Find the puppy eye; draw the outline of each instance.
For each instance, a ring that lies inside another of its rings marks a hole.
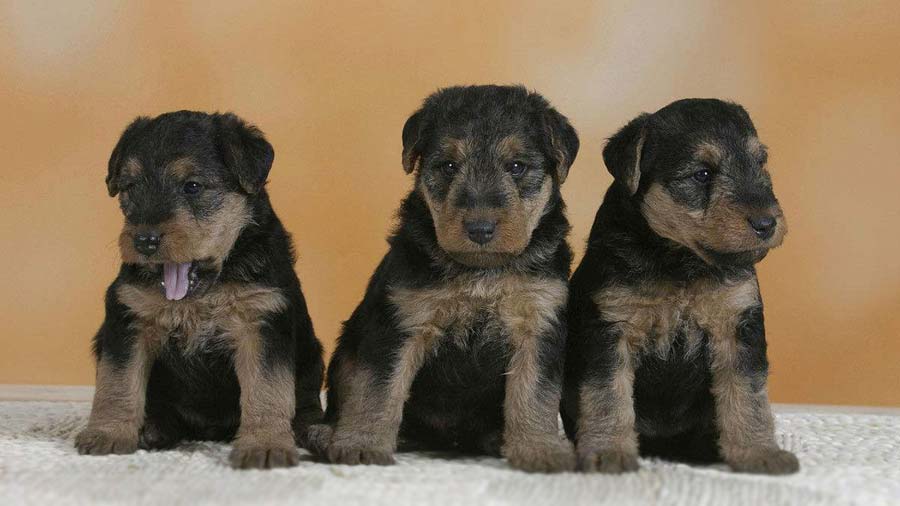
[[[448,175],[452,175],[456,173],[459,169],[459,167],[456,163],[448,161],[449,162],[442,162],[439,166],[444,173]]]
[[[521,162],[516,161],[510,163],[507,167],[507,171],[514,177],[518,177],[524,174],[528,170],[528,166]]]
[[[692,178],[697,182],[703,184],[708,183],[712,176],[711,172],[707,169],[702,169],[697,171],[692,174]]]
[[[202,189],[202,185],[200,183],[193,181],[189,181],[184,184],[183,190],[185,194],[191,195],[195,195],[199,193]]]

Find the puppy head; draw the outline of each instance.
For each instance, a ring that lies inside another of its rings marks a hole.
[[[502,265],[521,254],[529,244],[533,232],[558,195],[559,186],[565,179],[579,148],[578,136],[566,119],[539,95],[517,86],[471,86],[444,89],[427,98],[422,107],[407,120],[403,130],[403,166],[407,173],[416,172],[416,189],[428,204],[439,246],[458,262],[475,267],[493,267]]]
[[[688,99],[675,102],[653,114],[644,114],[633,120],[610,139],[603,152],[605,163],[615,179],[639,205],[648,224],[655,233],[688,248],[709,264],[752,264],[762,259],[770,249],[780,245],[787,230],[785,218],[773,192],[771,180],[766,167],[767,153],[747,112],[739,105],[712,99]]]
[[[252,218],[252,199],[262,190],[274,157],[273,149],[256,128],[245,123],[235,115],[179,111],[152,118],[138,117],[123,133],[109,160],[107,185],[110,196],[118,196],[125,221],[119,240],[123,262],[142,265],[160,271],[167,298],[177,300],[197,291],[202,283],[201,271],[210,270],[217,273],[241,231]]]

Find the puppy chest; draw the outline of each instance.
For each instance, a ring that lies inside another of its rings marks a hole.
[[[143,335],[148,339],[156,340],[158,345],[165,345],[172,341],[191,352],[218,343],[227,344],[236,339],[251,339],[257,337],[259,326],[268,315],[285,307],[285,300],[278,290],[248,285],[225,285],[213,288],[204,295],[177,301],[167,300],[159,290],[131,285],[122,285],[117,291],[120,301],[127,307],[137,326],[144,329]]]
[[[501,277],[463,277],[436,287],[420,288],[391,288],[390,299],[395,311],[395,320],[399,329],[413,339],[420,339],[432,350],[451,344],[463,349],[479,349],[486,341],[535,338],[554,323],[566,301],[567,287],[562,281],[509,275]]]
[[[596,292],[593,297],[601,319],[615,325],[621,339],[627,340],[630,347],[639,353],[653,353],[661,358],[666,358],[678,339],[680,352],[689,357],[699,350],[705,338],[716,339],[726,339],[732,337],[739,317],[746,309],[759,304],[758,291],[755,278],[736,283],[721,283],[709,281],[700,281],[692,284],[648,283],[636,286],[608,286]]]

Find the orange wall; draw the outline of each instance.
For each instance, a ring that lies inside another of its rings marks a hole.
[[[400,167],[400,133],[403,122],[424,96],[443,85],[473,83],[523,83],[544,93],[579,129],[583,147],[564,189],[575,230],[570,240],[580,255],[594,212],[610,180],[601,162],[602,140],[640,111],[652,111],[678,97],[711,96],[734,99],[746,105],[770,149],[775,185],[790,222],[789,238],[760,266],[773,364],[771,395],[776,401],[900,405],[900,203],[900,140],[900,2],[665,2],[625,7],[608,2],[453,2],[441,7],[427,2],[314,2],[256,5],[221,0],[202,7],[163,2],[22,2],[0,2],[0,150],[3,162],[0,180],[0,383],[89,383],[94,379],[88,344],[102,317],[101,295],[117,269],[116,233],[121,221],[116,203],[106,195],[103,183],[108,155],[122,129],[134,116],[178,109],[232,110],[261,126],[277,151],[270,186],[276,208],[294,235],[301,257],[298,268],[320,337],[330,351],[341,320],[349,315],[382,253],[395,206],[412,183]]]

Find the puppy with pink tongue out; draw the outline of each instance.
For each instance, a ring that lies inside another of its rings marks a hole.
[[[117,196],[125,221],[119,240],[123,266],[106,293],[106,317],[93,342],[97,365],[96,391],[88,425],[74,441],[79,453],[94,455],[131,453],[138,449],[166,449],[190,439],[233,441],[230,463],[238,468],[267,468],[297,465],[297,444],[305,444],[308,426],[323,417],[319,397],[324,365],[295,269],[292,242],[271,206],[265,186],[275,153],[260,131],[234,115],[180,111],[151,118],[139,117],[126,129],[110,157],[106,182],[110,196]]]

